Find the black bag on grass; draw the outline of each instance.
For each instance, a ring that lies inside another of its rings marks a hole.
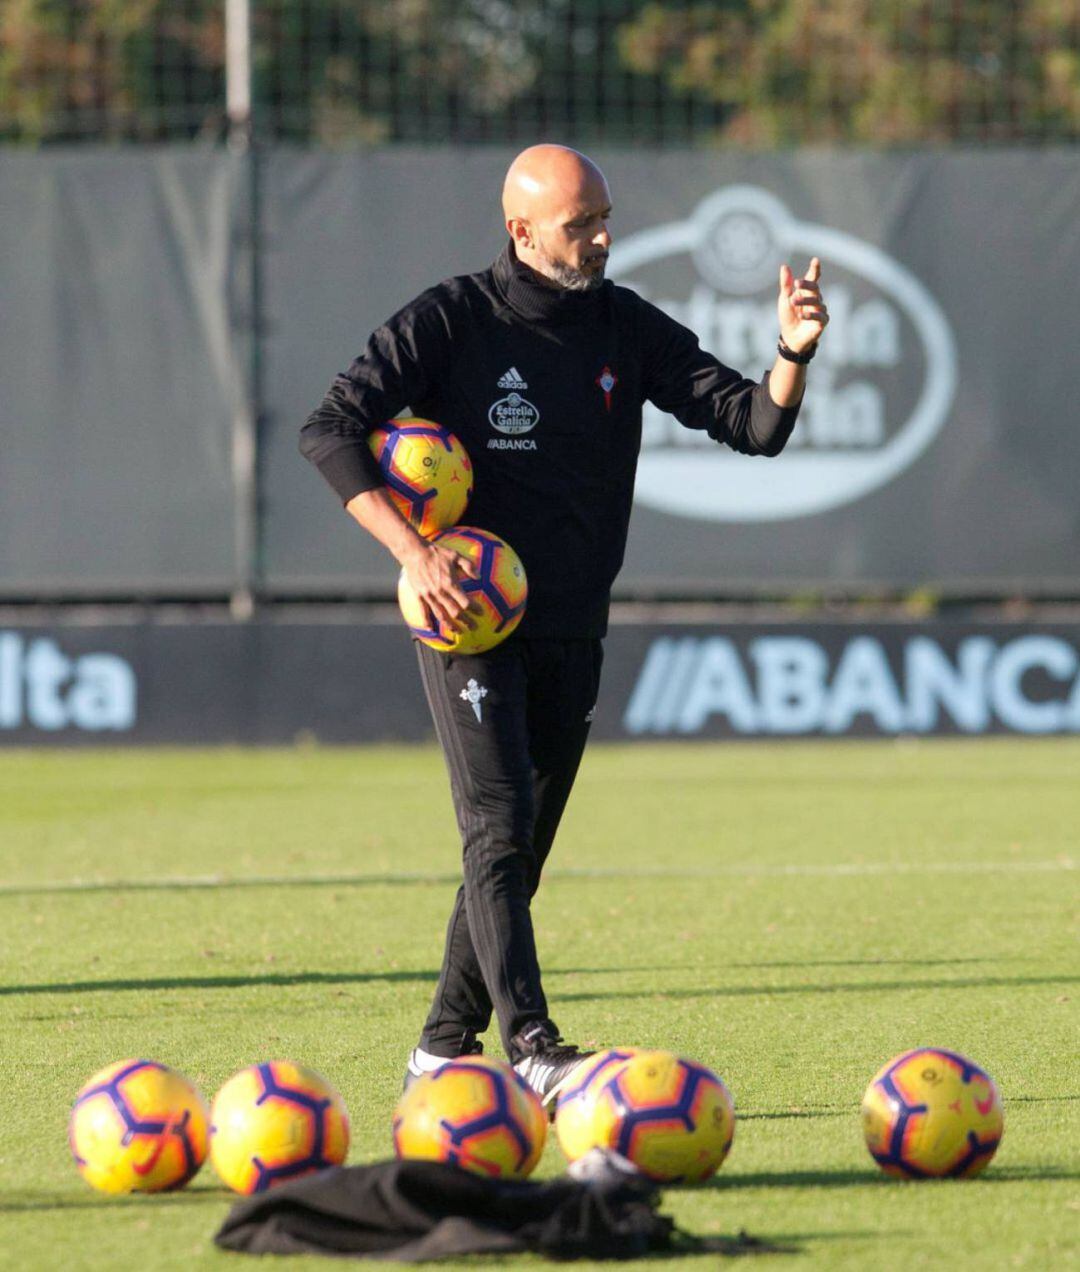
[[[542,1183],[488,1179],[442,1163],[408,1160],[332,1169],[285,1184],[235,1206],[216,1235],[216,1244],[225,1249],[256,1254],[294,1254],[311,1253],[412,1262],[477,1253],[538,1253],[557,1258],[627,1259],[671,1247],[673,1223],[655,1212],[657,1189],[642,1178],[585,1184],[566,1177]]]

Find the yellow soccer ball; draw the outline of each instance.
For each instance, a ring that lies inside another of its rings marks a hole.
[[[527,582],[524,567],[514,550],[500,537],[488,531],[462,526],[455,526],[435,536],[434,541],[452,549],[472,562],[478,569],[478,579],[461,578],[460,587],[470,599],[468,613],[475,626],[455,632],[437,620],[432,625],[418,597],[402,573],[398,588],[399,605],[404,618],[414,636],[436,650],[458,654],[479,654],[494,648],[514,631],[524,615],[527,597]]]
[[[576,1067],[568,1084],[561,1089],[556,1102],[555,1129],[559,1144],[568,1160],[574,1162],[596,1146],[595,1100],[604,1083],[632,1057],[640,1052],[641,1048],[625,1047],[599,1051]]]
[[[396,1156],[441,1161],[487,1177],[518,1179],[528,1176],[541,1158],[547,1134],[547,1117],[536,1094],[510,1065],[493,1058],[480,1055],[463,1057],[413,1081],[397,1105],[392,1123]]]
[[[91,1186],[105,1193],[154,1192],[182,1187],[197,1173],[207,1154],[208,1116],[204,1100],[193,1084],[180,1073],[156,1062],[131,1058],[111,1065],[92,1076],[76,1097],[69,1125],[69,1143],[78,1169]]]
[[[616,1067],[610,1076],[601,1080],[592,1103],[592,1137],[594,1146],[616,1150],[650,1178],[667,1183],[697,1182],[713,1175],[727,1156],[734,1136],[735,1114],[730,1094],[719,1077],[703,1065],[665,1051],[641,1051]]]
[[[440,425],[423,419],[409,418],[390,421],[370,434],[369,443],[378,462],[387,490],[398,509],[422,536],[429,537],[461,521],[473,489],[473,468],[465,448],[454,434]]]
[[[898,1178],[971,1177],[981,1172],[993,1157],[1003,1134],[1003,1109],[996,1086],[988,1074],[962,1055],[938,1048],[920,1048],[895,1057],[872,1078],[863,1098],[861,1111],[864,1136],[871,1155],[885,1173]]]
[[[210,1156],[216,1172],[228,1187],[242,1194],[259,1193],[281,1182],[344,1162],[349,1144],[349,1119],[342,1097],[319,1073],[289,1061],[272,1061],[245,1068],[228,1080],[216,1095],[211,1110]]]

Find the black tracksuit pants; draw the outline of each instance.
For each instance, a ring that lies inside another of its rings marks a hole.
[[[448,770],[463,849],[463,878],[449,921],[442,970],[420,1045],[435,1055],[458,1055],[465,1036],[486,1030],[494,1007],[507,1054],[512,1036],[529,1022],[550,1019],[540,974],[529,906],[577,773],[597,695],[602,658],[600,640],[539,640],[513,638],[485,655],[448,656],[416,643],[422,680]]]

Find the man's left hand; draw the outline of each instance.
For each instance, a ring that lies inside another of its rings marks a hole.
[[[816,344],[829,320],[828,312],[821,294],[820,284],[821,264],[819,258],[813,257],[804,278],[795,278],[787,263],[780,266],[778,314],[781,337],[785,345],[795,353],[802,354]]]

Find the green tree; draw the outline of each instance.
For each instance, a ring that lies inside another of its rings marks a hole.
[[[175,136],[217,135],[223,126],[223,5],[215,0],[0,0],[0,137],[31,143],[99,138],[162,139]]]
[[[970,141],[1074,139],[1080,130],[1080,27],[1076,0],[909,0],[303,0],[252,0],[258,135],[315,144],[513,140],[544,136],[590,144],[599,140],[648,144],[717,142],[765,147],[809,143],[900,145]],[[218,138],[224,133],[224,0],[0,0],[0,137],[30,144],[87,139],[152,140]]]
[[[1076,0],[968,0],[964,3],[880,2],[873,0],[724,0],[706,4],[647,4],[618,31],[622,61],[640,76],[660,77],[673,92],[715,104],[725,116],[718,134],[723,140],[755,147],[803,143],[856,143],[885,146],[970,140],[1006,141],[1027,138],[1075,138],[1080,128],[1080,62]]]

